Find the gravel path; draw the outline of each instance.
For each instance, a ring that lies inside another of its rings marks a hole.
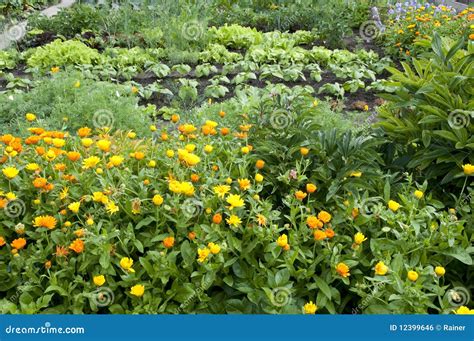
[[[0,34],[0,50],[6,49],[10,46],[12,42],[18,41],[22,39],[26,33],[27,20],[25,20],[15,25],[8,27],[4,32]],[[74,0],[62,0],[59,4],[49,7],[39,12],[47,17],[51,17],[57,14],[61,9],[71,7],[76,1]]]

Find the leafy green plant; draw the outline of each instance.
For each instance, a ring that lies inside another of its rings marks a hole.
[[[225,25],[218,28],[212,26],[209,30],[209,33],[213,42],[232,48],[237,49],[248,48],[252,45],[256,45],[261,43],[263,39],[263,34],[259,32],[254,28],[243,27],[239,25],[229,25],[225,24]]]
[[[460,188],[464,181],[461,165],[474,162],[474,122],[472,118],[474,110],[474,104],[472,100],[474,85],[474,63],[473,46],[462,39],[451,45],[445,45],[439,35],[435,33],[432,42],[424,42],[431,45],[432,52],[421,58],[412,60],[413,68],[407,63],[402,63],[404,71],[400,71],[394,68],[387,68],[392,74],[390,85],[397,86],[395,93],[382,95],[390,102],[379,110],[381,119],[379,126],[383,127],[390,140],[394,142],[398,152],[399,162],[423,177],[441,185],[451,184]]]

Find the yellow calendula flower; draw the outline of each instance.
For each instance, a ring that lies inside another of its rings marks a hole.
[[[199,248],[198,251],[198,262],[202,263],[206,260],[210,253],[210,250],[207,248]]]
[[[111,215],[119,211],[119,207],[113,202],[111,201],[106,204],[106,208],[107,212]]]
[[[221,248],[220,246],[214,243],[210,242],[208,245],[208,247],[211,253],[214,254],[218,254],[220,252]]]
[[[336,267],[336,271],[341,277],[345,278],[350,276],[350,269],[345,263],[341,262],[342,263],[338,263]]]
[[[238,179],[237,181],[239,185],[240,189],[244,191],[249,189],[251,187],[251,183],[249,179]]]
[[[353,177],[360,177],[362,176],[362,172],[358,171],[354,171],[350,173],[350,176]]]
[[[133,268],[132,267],[134,262],[133,259],[132,259],[128,257],[123,257],[120,261],[119,263],[122,269],[123,269],[129,272],[135,272]]]
[[[278,237],[277,242],[277,244],[281,247],[286,247],[284,246],[288,245],[288,236],[286,234],[282,234],[282,235]]]
[[[38,168],[40,168],[38,164],[34,163],[31,163],[27,164],[25,168],[29,171],[35,171],[40,169]]]
[[[441,266],[437,266],[436,268],[435,266],[435,271],[436,275],[440,277],[444,276],[445,272],[446,272],[445,268]]]
[[[452,311],[456,314],[463,315],[473,315],[474,313],[474,309],[469,309],[469,308],[465,306],[461,306],[457,309]]]
[[[230,186],[226,185],[217,185],[219,186],[214,186],[213,189],[214,193],[220,198],[224,198],[226,194],[230,191]]]
[[[156,206],[160,206],[164,201],[163,197],[161,195],[157,194],[153,197],[152,201],[153,199],[153,204]]]
[[[245,206],[245,202],[244,201],[239,195],[231,194],[227,197],[226,202],[231,205],[230,206],[229,209],[237,208]]]
[[[417,272],[415,271],[410,270],[410,272],[409,270],[407,276],[409,280],[415,282],[418,278],[419,276]]]
[[[27,121],[31,122],[36,120],[37,116],[32,113],[27,113],[25,116]]]
[[[462,166],[464,174],[469,176],[474,174],[474,165],[470,164],[466,164]]]
[[[19,173],[19,170],[14,167],[6,167],[2,169],[2,174],[3,172],[4,176],[11,180],[15,178]]]
[[[90,138],[85,138],[81,139],[81,142],[84,147],[88,148],[93,145],[94,141]]]
[[[103,276],[105,275],[97,275],[93,277],[93,281],[96,286],[102,286],[106,281],[105,277]]]
[[[213,151],[213,146],[211,145],[206,145],[204,148],[205,153],[209,154],[210,153]]]
[[[376,275],[382,275],[380,276],[386,275],[386,274],[388,271],[388,266],[387,266],[383,263],[385,262],[379,261],[375,266],[374,270]]]
[[[241,219],[238,216],[234,215],[230,215],[229,218],[226,219],[226,222],[231,226],[237,227],[238,226],[242,223]]]
[[[173,150],[167,150],[166,153],[167,157],[171,158],[174,157],[175,154]]]
[[[91,157],[84,159],[83,164],[84,169],[95,168],[100,161],[100,158],[96,156],[91,156]]]
[[[138,284],[131,287],[130,291],[130,295],[131,294],[135,296],[139,297],[143,296],[145,289],[144,285]]]
[[[388,206],[391,211],[395,212],[399,209],[401,205],[397,202],[393,200],[391,200],[388,202]]]
[[[102,139],[96,142],[97,146],[101,151],[108,152],[110,149],[112,143],[111,142],[111,141],[104,139]]]
[[[255,177],[255,181],[258,182],[262,182],[264,178],[261,174],[256,174]]]
[[[68,208],[69,210],[74,213],[78,213],[80,208],[81,203],[79,202],[75,202],[70,204],[69,203]]]
[[[118,166],[124,161],[124,157],[120,155],[113,155],[115,156],[111,156],[109,159],[110,164],[114,166]]]
[[[303,306],[303,310],[304,314],[315,314],[318,308],[312,301],[310,301]]]
[[[148,164],[148,167],[153,168],[157,167],[156,166],[156,161],[152,160],[150,160]]]
[[[422,191],[418,190],[417,190],[414,192],[414,196],[418,199],[419,199],[423,198],[424,194]]]
[[[358,245],[362,244],[363,242],[367,240],[366,236],[362,233],[361,232],[357,232],[354,236],[354,243]]]

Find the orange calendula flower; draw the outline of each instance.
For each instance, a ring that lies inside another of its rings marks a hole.
[[[15,249],[19,250],[24,248],[26,245],[26,239],[22,238],[18,238],[18,239],[13,240],[10,245]]]
[[[165,248],[169,248],[173,247],[175,242],[175,238],[171,236],[168,236],[170,237],[166,237],[163,241],[163,246],[164,244]]]
[[[318,229],[314,231],[313,236],[315,240],[320,241],[325,240],[327,237],[326,233],[323,231]]]
[[[325,233],[327,237],[328,238],[330,239],[334,237],[335,235],[335,233],[333,229],[329,228],[328,227],[325,231]]]
[[[342,263],[338,263],[336,267],[336,272],[342,277],[346,278],[350,276],[350,269],[345,263],[341,262]]]
[[[54,217],[47,215],[43,216],[39,216],[34,219],[33,224],[36,227],[44,227],[48,229],[53,229],[56,227],[57,221]]]
[[[241,190],[248,190],[251,186],[250,180],[248,179],[238,179],[239,186]]]
[[[305,198],[306,198],[307,195],[308,194],[302,191],[297,191],[295,194],[295,198],[301,201]]]
[[[318,214],[318,219],[319,219],[324,223],[329,223],[332,218],[331,214],[325,211],[320,211]]]
[[[323,222],[316,217],[314,216],[309,216],[306,221],[307,225],[312,229],[318,228],[322,228],[323,226]]]
[[[84,250],[84,242],[80,239],[76,239],[69,245],[69,249],[70,249],[79,254],[80,252],[81,254]]]

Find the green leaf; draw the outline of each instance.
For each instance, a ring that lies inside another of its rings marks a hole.
[[[321,278],[320,277],[316,277],[315,280],[315,282],[317,286],[330,301],[332,296],[331,294],[331,290],[327,283]]]

